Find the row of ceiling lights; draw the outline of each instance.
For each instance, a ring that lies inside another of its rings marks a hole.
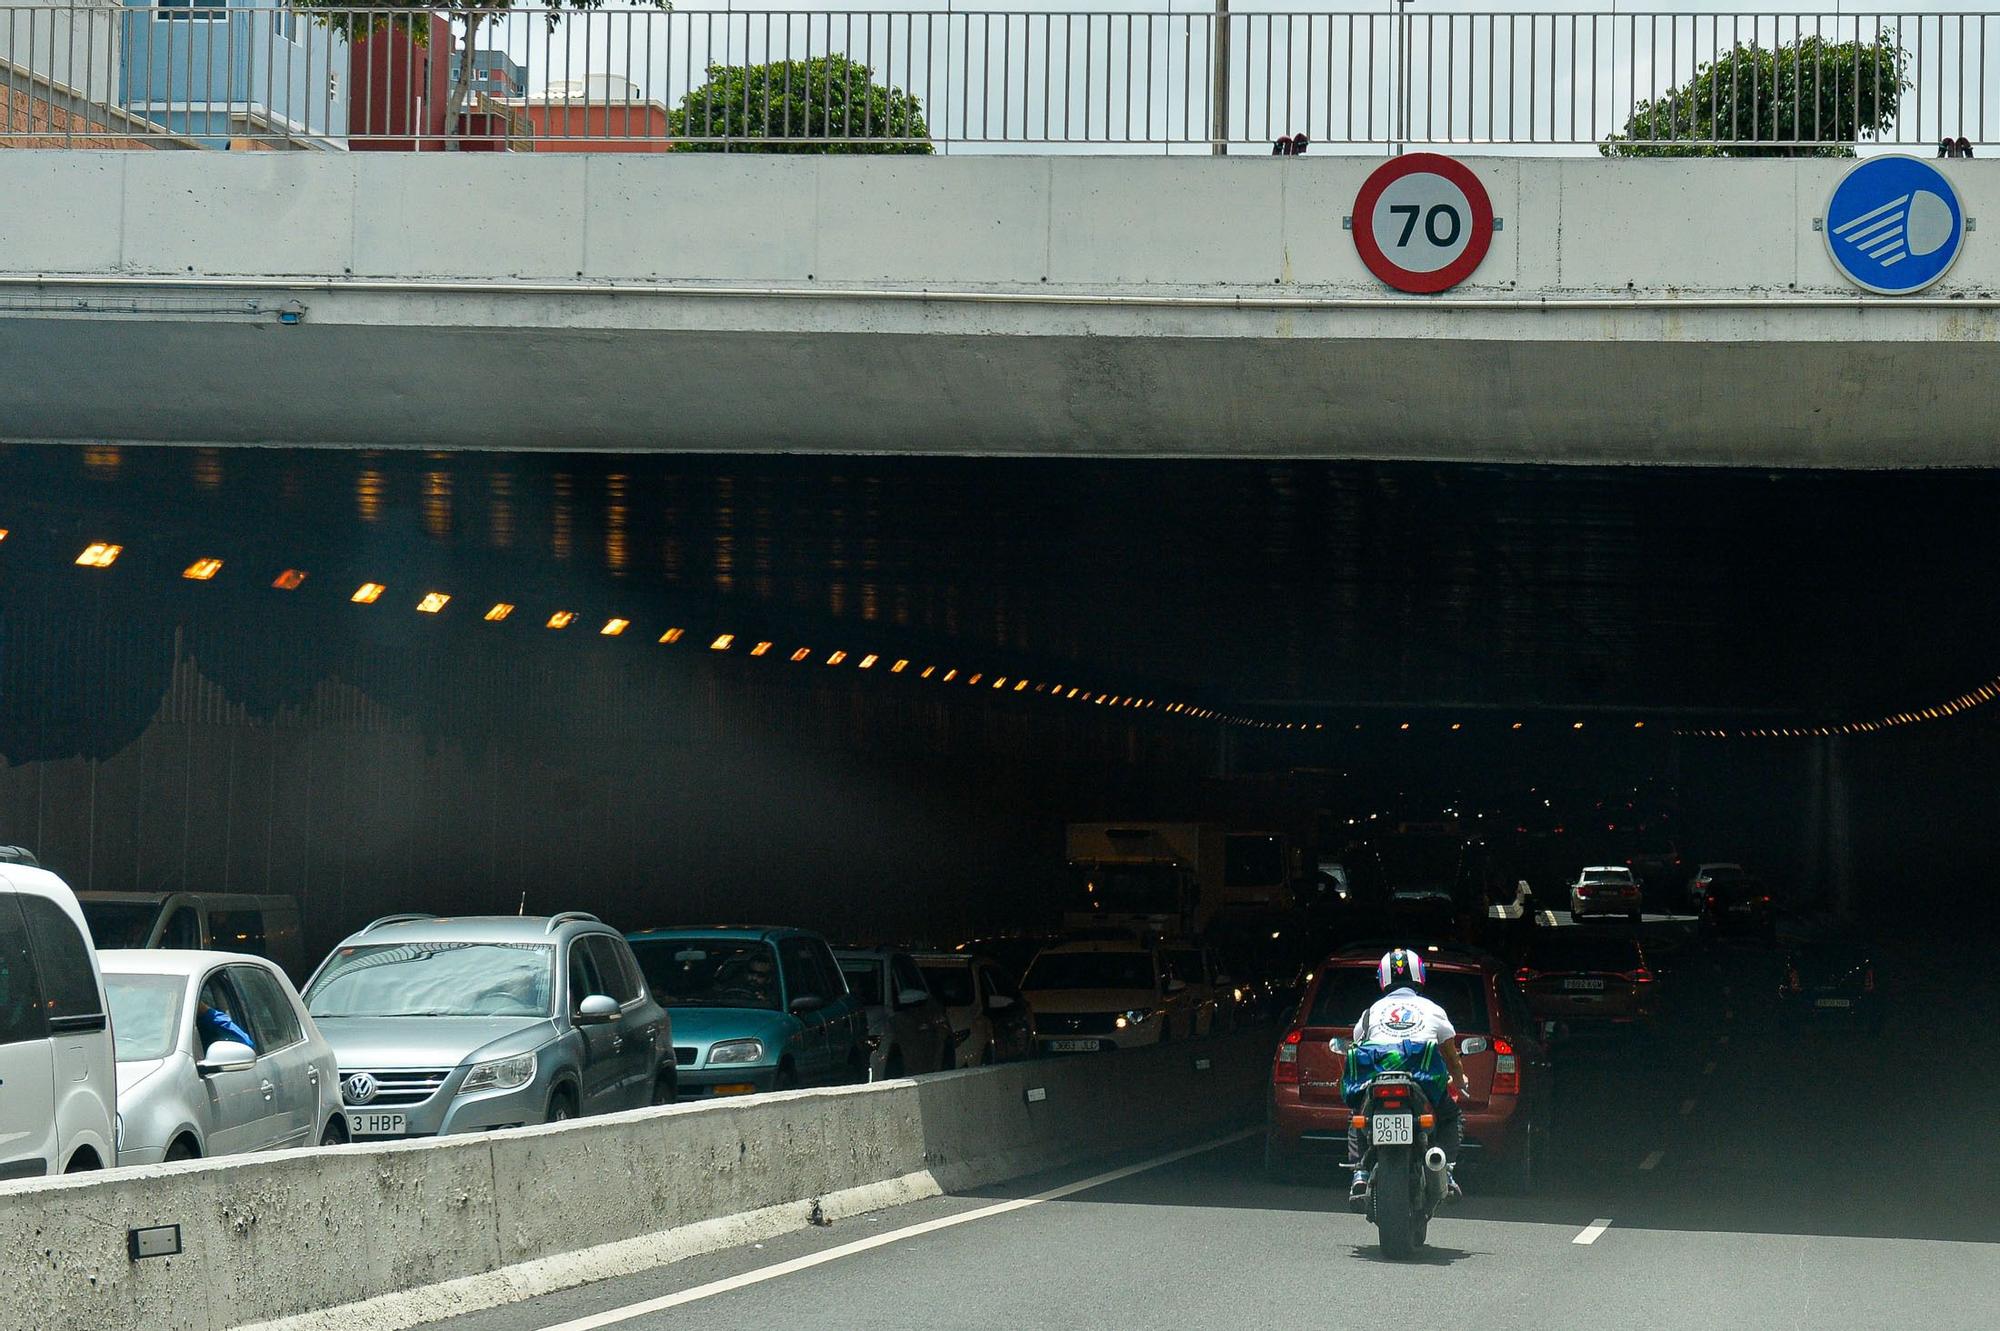
[[[1032,692],[1099,705],[1159,711],[1183,717],[1259,728],[1324,729],[1324,724],[1271,722],[1233,715],[1191,703],[1095,691],[1089,688],[927,664],[915,670],[916,677],[1016,693]],[[92,542],[73,560],[77,566],[107,570],[117,562],[125,547],[107,542]],[[872,670],[885,659],[880,653],[834,649],[823,658],[827,666],[840,666],[852,660],[858,670]],[[205,583],[216,578],[226,565],[222,558],[202,557],[183,568],[181,578]],[[418,613],[438,615],[454,600],[453,594],[431,589],[414,606]],[[387,593],[387,584],[371,581],[362,583],[348,598],[351,603],[373,605]],[[308,571],[286,567],[269,584],[280,591],[296,591],[309,579]],[[579,618],[577,611],[557,608],[544,623],[548,630],[568,630]],[[496,601],[481,615],[486,622],[500,623],[515,615],[517,604]],[[599,636],[620,637],[633,625],[628,617],[611,617],[597,631]],[[713,637],[708,647],[721,654],[735,650],[740,635],[724,632]],[[685,639],[688,629],[671,625],[656,641],[671,646]],[[775,640],[757,640],[748,647],[748,656],[765,657],[777,647]],[[913,661],[899,657],[887,664],[887,673],[900,675],[912,671]],[[811,647],[797,647],[787,654],[792,663],[807,663],[816,655]],[[6,539],[8,529],[0,528],[0,542]]]
[[[1715,738],[1804,738],[1865,734],[1958,715],[2000,697],[2000,678],[1940,705],[1867,720],[1815,727],[1695,728],[1676,730],[1676,735]],[[1159,700],[1098,692],[1082,687],[1017,678],[996,675],[989,687],[995,690],[1047,694],[1103,705],[1157,709]],[[1183,702],[1167,703],[1165,712],[1263,730],[1325,731],[1324,722],[1276,721],[1235,715]],[[81,567],[109,569],[124,551],[121,545],[93,541],[73,561]],[[917,677],[980,686],[987,673],[924,665]],[[221,558],[205,557],[193,562],[182,571],[183,579],[206,582],[216,577],[225,565]],[[414,606],[419,613],[438,614],[454,599],[450,593],[429,590]],[[348,598],[356,604],[374,604],[388,591],[385,583],[365,582]],[[304,570],[285,568],[272,581],[274,589],[296,591],[309,577]],[[544,626],[551,630],[568,630],[579,617],[575,611],[559,609],[551,613]],[[504,622],[516,612],[516,604],[496,601],[482,616],[488,622]],[[611,617],[598,630],[599,636],[621,637],[632,624],[629,618]],[[737,634],[721,633],[710,642],[711,651],[728,652],[736,646]],[[657,640],[664,645],[678,643],[686,634],[682,627],[669,627]],[[857,669],[873,669],[882,658],[878,653],[862,653],[856,660]],[[768,640],[755,642],[747,653],[756,658],[769,654],[777,644]],[[789,654],[790,662],[805,663],[813,657],[813,648],[798,647]],[[851,658],[846,650],[832,650],[825,664],[839,667]],[[909,671],[912,661],[898,658],[887,669],[892,675]],[[1395,729],[1408,733],[1413,723],[1401,721]],[[1570,722],[1571,731],[1585,730],[1584,721]],[[1514,720],[1509,729],[1522,732],[1526,723]],[[1465,723],[1453,721],[1448,731],[1461,732]],[[1643,731],[1647,722],[1637,719],[1630,728]],[[0,528],[0,541],[6,540],[8,529]]]
[[[1791,738],[1844,736],[1875,733],[1930,721],[1943,720],[1972,710],[2000,698],[2000,677],[1942,704],[1917,710],[1893,713],[1867,720],[1815,727],[1785,727],[1734,729],[1693,729],[1678,731],[1678,734],[1712,738]]]

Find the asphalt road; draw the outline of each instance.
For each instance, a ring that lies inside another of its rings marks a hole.
[[[1365,1221],[1346,1212],[1333,1175],[1277,1183],[1263,1179],[1254,1135],[1031,1206],[924,1229],[1133,1162],[1111,1161],[974,1195],[942,1198],[437,1325],[455,1331],[662,1331],[666,1328],[870,1327],[884,1331],[989,1328],[1352,1326],[1378,1322],[1472,1328],[1924,1328],[1930,1331],[2000,1327],[2000,1200],[1995,1196],[2000,1068],[1978,1061],[2000,1021],[2000,989],[1983,970],[1968,971],[1955,997],[1942,976],[1912,980],[1915,946],[1881,967],[1895,1011],[1922,1031],[1974,1033],[1975,1048],[1942,1079],[1930,1045],[1899,1071],[1876,1038],[1830,1028],[1788,1035],[1773,1021],[1775,957],[1753,946],[1689,954],[1664,980],[1665,1026],[1655,1038],[1578,1038],[1559,1051],[1557,1136],[1564,1148],[1541,1189],[1528,1199],[1472,1195],[1433,1222],[1430,1247],[1416,1263],[1385,1262]],[[842,1255],[847,1246],[912,1227],[921,1232]],[[686,1302],[627,1317],[634,1305],[677,1295]]]

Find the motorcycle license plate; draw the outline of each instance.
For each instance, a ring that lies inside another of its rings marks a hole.
[[[1563,982],[1563,989],[1571,991],[1602,991],[1605,986],[1604,981],[1597,979],[1570,979]]]
[[[1852,1007],[1851,1000],[1844,998],[1821,998],[1815,1001],[1818,1008],[1845,1009]]]
[[[1371,1122],[1373,1140],[1376,1145],[1409,1145],[1414,1143],[1414,1116],[1407,1113],[1383,1114],[1374,1116]]]

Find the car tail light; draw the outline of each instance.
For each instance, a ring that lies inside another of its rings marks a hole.
[[[1650,969],[1642,965],[1642,966],[1630,972],[1625,973],[1622,978],[1635,983],[1644,984],[1653,982],[1654,977]]]
[[[1273,1079],[1276,1085],[1299,1085],[1300,1079],[1298,1064],[1298,1048],[1302,1038],[1302,1030],[1295,1029],[1287,1033],[1278,1048],[1274,1064]]]
[[[1788,967],[1787,976],[1787,986],[1790,992],[1797,993],[1801,991],[1802,987],[1801,980],[1796,967]]]
[[[1759,904],[1770,905],[1773,899],[1768,895],[1763,895],[1758,898]]]
[[[1496,1066],[1490,1090],[1490,1095],[1518,1095],[1520,1091],[1518,1058],[1510,1041],[1495,1036],[1491,1043],[1496,1056]]]
[[[1864,977],[1863,992],[1874,993],[1876,985],[1875,978],[1875,973],[1871,965],[1866,971]]]
[[[1539,977],[1541,972],[1527,966],[1523,966],[1518,969],[1515,975],[1516,983],[1525,984]]]

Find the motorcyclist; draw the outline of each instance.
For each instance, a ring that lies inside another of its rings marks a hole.
[[[1450,1083],[1468,1094],[1471,1087],[1457,1048],[1457,1032],[1444,1008],[1419,993],[1426,981],[1426,970],[1421,954],[1399,947],[1385,954],[1378,963],[1377,978],[1384,995],[1361,1014],[1353,1029],[1350,1063],[1375,1060],[1360,1053],[1361,1046],[1375,1046],[1391,1057],[1434,1045],[1449,1072]],[[1463,1140],[1463,1117],[1447,1086],[1444,1093],[1433,1095],[1432,1111],[1436,1118],[1435,1141],[1454,1166]],[[1361,1130],[1350,1125],[1348,1136],[1348,1164],[1352,1172],[1349,1196],[1350,1206],[1365,1207],[1368,1189],[1367,1173],[1361,1166],[1363,1147]],[[1454,1195],[1458,1190],[1455,1178],[1450,1185]]]

